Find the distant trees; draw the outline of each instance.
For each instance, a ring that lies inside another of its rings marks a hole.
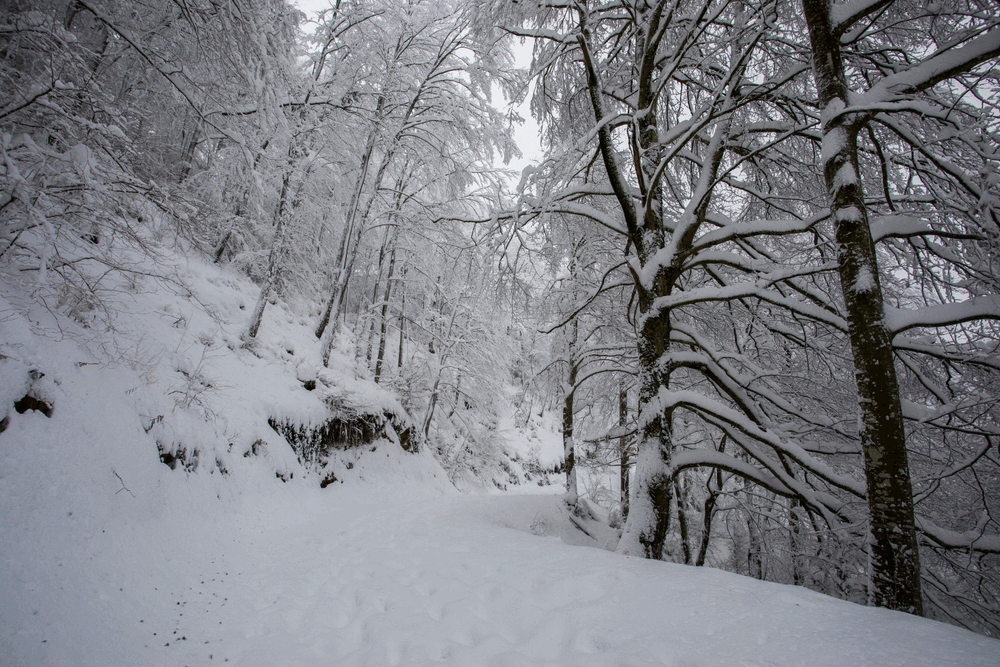
[[[316,332],[322,339],[323,356],[328,358],[334,331],[327,326],[340,316],[363,235],[375,219],[386,210],[413,199],[429,207],[472,196],[471,189],[487,183],[493,152],[508,153],[514,149],[503,129],[504,119],[488,104],[489,82],[504,80],[507,56],[505,49],[475,29],[469,9],[464,3],[413,3],[399,7],[385,6],[362,25],[371,38],[365,45],[367,52],[353,55],[381,59],[371,63],[372,76],[349,93],[358,100],[356,112],[366,117],[367,128],[337,252],[329,298]],[[394,224],[408,216],[406,211],[398,212]],[[384,186],[395,181],[396,193]]]

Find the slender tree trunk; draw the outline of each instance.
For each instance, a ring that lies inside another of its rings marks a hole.
[[[439,373],[432,388],[427,411],[422,428],[425,441],[429,439],[429,433],[439,394],[439,389],[441,377],[440,373]]]
[[[448,358],[448,352],[450,348],[448,343],[451,339],[459,308],[456,307],[452,312],[448,327],[444,335],[439,354],[435,380],[432,389],[427,412],[424,421],[422,431],[423,431],[425,440],[429,439],[429,433],[440,392],[440,385],[444,372],[445,364]],[[430,350],[432,354],[435,352]]]
[[[399,321],[399,336],[397,362],[397,369],[401,369],[403,364],[404,356],[404,335],[406,296],[406,267],[405,264],[402,279],[402,286],[401,301]]]
[[[197,148],[201,134],[198,120],[196,119],[194,128],[190,130],[190,134],[186,131],[182,132],[182,139],[187,137],[180,159],[180,168],[177,180],[178,184],[183,183],[193,169],[195,152]]]
[[[233,234],[232,223],[230,223],[230,227],[226,230],[213,253],[213,263],[219,264],[224,253],[229,240]]]
[[[574,401],[578,371],[576,352],[578,333],[578,321],[574,318],[570,324],[570,336],[567,353],[569,366],[564,394],[562,417],[562,433],[564,452],[564,469],[566,484],[566,501],[570,506],[575,507],[579,498],[576,466],[575,461],[574,418]]]
[[[789,541],[790,563],[792,574],[792,581],[794,585],[804,585],[805,582],[804,571],[800,554],[802,553],[802,508],[800,503],[794,499],[789,500]]]
[[[376,277],[371,299],[371,308],[376,309],[379,302],[378,294],[382,285],[381,281],[385,257],[389,240],[389,230],[387,229],[380,247],[377,266]],[[371,315],[367,324],[366,347],[365,359],[366,358],[366,366],[371,367],[372,356],[374,341],[374,334],[376,325],[374,315]]]
[[[674,478],[676,504],[682,551],[683,562],[688,565],[692,564],[692,555],[689,542],[689,533],[687,515],[687,495],[686,480],[682,473]]]
[[[395,242],[390,250],[390,258],[387,273],[386,283],[381,305],[380,320],[380,334],[374,374],[374,380],[377,384],[380,379],[381,375],[386,345],[387,325],[387,314],[392,285],[396,255]]]
[[[619,424],[622,434],[619,438],[620,470],[620,501],[622,522],[626,521],[629,513],[630,493],[629,483],[631,462],[629,456],[628,439],[625,433],[627,422],[628,411],[627,392],[623,383],[619,389]]]
[[[710,542],[714,511],[717,500],[723,488],[722,469],[715,469],[706,482],[707,494],[703,507],[703,518],[702,535],[698,552],[695,562],[695,566],[704,566]],[[723,454],[727,437],[724,435],[720,442],[718,451]],[[712,481],[714,477],[717,483],[713,486]]]
[[[248,340],[253,340],[257,334],[262,321],[262,317],[271,291],[276,284],[280,266],[281,257],[284,251],[285,232],[290,185],[293,169],[291,164],[283,177],[276,214],[275,227],[270,250],[266,275],[257,301],[251,315],[246,334]]]
[[[334,291],[339,281],[340,267],[346,259],[346,247],[350,238],[351,230],[346,225],[342,231],[337,255],[332,276],[331,294],[328,299],[314,333],[317,338],[322,340],[329,324],[333,307],[337,298],[337,293]]]
[[[870,231],[858,165],[857,134],[864,122],[848,111],[848,92],[839,39],[832,25],[830,0],[802,0],[812,44],[814,73],[823,121],[823,168],[836,234],[840,282],[846,305],[861,417],[861,439],[864,455],[869,512],[870,599],[875,605],[922,615],[920,570],[903,420],[890,333],[885,324],[883,299],[874,243]]]
[[[361,195],[370,155],[370,151],[363,158],[361,171],[355,192],[352,196],[347,219],[341,235],[331,288],[330,296],[316,330],[316,336],[322,340],[321,346],[324,357],[324,364],[328,362],[329,354],[326,343],[329,338],[332,346],[332,328],[330,324],[331,320],[335,323],[339,316],[350,275],[350,261],[352,240],[361,234],[354,233],[357,225],[357,200]],[[373,149],[373,140],[369,147]]]
[[[721,469],[716,469],[713,475],[710,475],[708,482],[708,494],[705,500],[703,508],[703,518],[702,535],[698,552],[695,562],[695,566],[704,566],[710,542],[715,506],[721,491],[723,482]],[[716,485],[713,487],[711,483],[713,476],[716,480]]]
[[[360,237],[360,232],[356,233],[354,228],[361,226],[358,216],[379,128],[379,119],[384,105],[384,97],[379,96],[375,111],[376,123],[369,133],[359,167],[359,173],[349,205],[344,228],[342,232],[331,288],[331,293],[316,331],[316,337],[321,339],[321,349],[324,365],[328,362],[333,340],[333,331],[326,331],[332,318],[335,323],[339,316],[350,275],[350,271],[353,267],[348,259],[351,255],[351,242],[354,236]]]
[[[757,519],[764,520],[756,509],[756,501],[752,495],[748,494],[747,501],[750,508],[747,519],[748,541],[748,551],[747,560],[748,576],[763,580],[765,572],[762,554],[764,549],[764,543],[760,526],[756,523]]]

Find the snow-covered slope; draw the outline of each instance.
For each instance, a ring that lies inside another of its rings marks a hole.
[[[841,602],[800,589],[763,583],[722,572],[627,559],[600,549],[613,545],[614,533],[595,524],[577,526],[554,495],[460,495],[426,448],[414,454],[385,439],[337,453],[323,474],[331,483],[319,489],[320,473],[304,469],[287,443],[266,422],[273,416],[314,424],[327,414],[324,402],[299,381],[315,347],[307,318],[280,304],[270,307],[253,353],[239,346],[239,333],[255,296],[252,285],[222,269],[177,259],[172,282],[120,286],[108,296],[111,335],[59,317],[9,288],[0,299],[0,487],[0,667],[194,665],[669,665],[673,667],[732,665],[1000,665],[1000,642],[922,619]],[[323,372],[324,391],[383,410],[396,410],[395,399],[355,373],[348,357],[337,357],[334,369]],[[164,452],[173,456],[173,469],[160,460]]]

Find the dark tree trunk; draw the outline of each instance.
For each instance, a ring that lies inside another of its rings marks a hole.
[[[687,515],[687,496],[686,481],[682,473],[674,478],[676,502],[676,504],[682,551],[683,562],[688,565],[692,564],[692,555],[689,540],[689,533]]]
[[[232,226],[230,226],[222,237],[213,253],[213,263],[219,264],[227,246],[229,240],[233,234]]]
[[[669,341],[669,311],[654,311],[654,299],[668,294],[670,284],[665,270],[660,269],[651,285],[644,284],[638,275],[634,276],[642,324],[637,339],[639,371],[638,410],[641,425],[638,434],[634,498],[618,549],[620,553],[656,559],[662,558],[670,517],[671,481],[669,475],[669,462],[672,451],[670,416],[656,407],[660,388],[667,386],[667,372],[660,363]],[[638,210],[626,178],[617,160],[615,143],[605,119],[604,92],[592,51],[592,37],[585,8],[579,7],[580,30],[578,38],[587,79],[587,86],[596,122],[600,151],[609,180],[621,210],[630,241],[642,266],[646,265],[664,245],[661,186],[655,176],[662,151],[658,135],[656,105],[656,43],[639,45],[636,54],[638,96],[637,105],[639,121],[637,131],[640,150],[634,155],[641,194],[650,204]],[[643,17],[643,22],[649,21],[647,36],[654,34],[660,17],[658,9],[653,17]]]
[[[848,92],[838,36],[833,28],[829,0],[802,0],[812,44],[814,74],[823,118],[823,168],[836,234],[839,276],[846,304],[861,418],[861,431],[870,518],[870,598],[875,605],[922,615],[920,570],[914,522],[914,513],[901,406],[890,334],[885,324],[883,302],[874,243],[870,232],[858,166],[857,135],[864,123],[847,110]]]
[[[406,292],[405,288],[406,282],[406,266],[404,265],[402,280],[402,286],[399,322],[399,336],[397,362],[397,369],[402,368],[404,357],[404,338],[405,312],[406,308],[405,299]]]
[[[620,494],[621,514],[622,522],[626,521],[629,513],[630,479],[630,467],[631,463],[628,446],[628,439],[624,432],[627,424],[628,411],[627,392],[623,384],[619,390],[619,424],[622,434],[619,438],[620,468]]]
[[[709,476],[706,484],[707,494],[703,507],[703,521],[701,541],[694,565],[703,566],[706,559],[711,537],[711,532],[716,502],[723,489],[724,482],[721,469],[715,469]],[[723,436],[720,442],[718,451],[723,454],[728,436]],[[712,484],[714,478],[716,484]]]
[[[386,345],[387,325],[387,313],[389,300],[391,295],[391,291],[396,255],[396,250],[394,243],[390,251],[390,258],[387,273],[386,283],[381,305],[380,316],[380,333],[374,373],[374,380],[377,384],[380,379],[381,375]]]

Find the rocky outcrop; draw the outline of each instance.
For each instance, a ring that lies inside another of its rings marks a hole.
[[[402,415],[391,412],[367,412],[341,406],[331,409],[331,416],[320,424],[301,424],[289,419],[272,417],[267,422],[277,433],[286,439],[304,466],[316,470],[321,470],[332,451],[363,446],[383,439],[398,443],[405,451],[417,452],[416,430],[407,415]]]

